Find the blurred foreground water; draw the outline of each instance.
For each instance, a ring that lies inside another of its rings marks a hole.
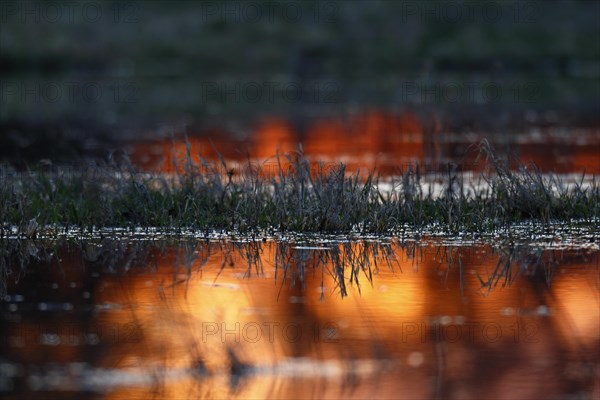
[[[599,397],[600,306],[598,237],[590,236],[585,241],[556,243],[498,241],[493,245],[473,242],[412,239],[353,240],[284,238],[240,238],[172,241],[128,238],[54,242],[4,241],[2,269],[3,297],[0,303],[0,393],[7,398],[95,398],[136,399],[159,398],[448,398],[452,399],[517,398],[589,399]]]

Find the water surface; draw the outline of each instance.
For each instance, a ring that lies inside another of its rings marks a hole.
[[[591,237],[586,245],[545,248],[534,243],[507,244],[463,243],[459,246],[437,240],[263,240],[259,238],[171,241],[91,239],[79,242],[11,242],[3,265],[5,292],[1,305],[0,391],[10,398],[81,398],[145,399],[150,398],[450,398],[454,399],[513,398],[596,398],[599,394],[600,309],[597,238]]]
[[[411,166],[419,165],[422,173],[439,173],[447,169],[448,164],[453,164],[463,171],[480,171],[487,165],[480,157],[478,144],[484,139],[489,141],[501,156],[509,158],[513,164],[534,164],[544,173],[600,174],[600,131],[596,126],[528,125],[518,130],[514,129],[500,132],[481,130],[452,131],[433,115],[419,118],[410,113],[395,114],[378,110],[347,115],[343,117],[315,118],[299,121],[274,116],[244,125],[236,129],[225,126],[189,127],[186,131],[188,138],[183,140],[181,132],[169,131],[164,140],[137,141],[130,144],[128,152],[133,162],[144,169],[173,172],[175,160],[185,157],[188,151],[194,160],[204,159],[219,162],[217,151],[229,162],[230,167],[251,162],[268,175],[276,175],[279,167],[274,155],[297,151],[300,144],[307,157],[329,165],[346,164],[349,171],[376,169],[383,176],[403,174]]]

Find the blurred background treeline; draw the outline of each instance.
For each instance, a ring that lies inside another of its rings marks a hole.
[[[207,125],[228,125],[242,129],[247,122],[272,116],[284,116],[301,126],[305,121],[325,116],[345,115],[372,109],[394,113],[410,111],[425,119],[434,114],[449,131],[483,131],[497,134],[539,125],[598,127],[600,100],[600,2],[583,0],[555,1],[317,1],[81,1],[0,1],[0,156],[3,160],[68,159],[82,155],[97,155],[126,141],[151,138],[185,130],[192,133]]]

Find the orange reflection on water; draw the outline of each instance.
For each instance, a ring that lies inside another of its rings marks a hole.
[[[218,160],[216,149],[229,162],[252,162],[276,166],[275,155],[296,151],[301,144],[306,155],[314,160],[334,163],[345,162],[350,170],[377,168],[382,174],[389,175],[416,163],[422,166],[423,171],[438,172],[449,163],[455,163],[467,170],[478,170],[482,168],[481,163],[476,162],[477,150],[476,145],[483,139],[488,139],[498,151],[516,156],[523,163],[534,163],[544,172],[575,172],[600,173],[600,129],[533,128],[529,131],[492,135],[484,132],[454,133],[444,131],[444,124],[435,117],[420,119],[411,113],[393,114],[376,111],[370,111],[341,118],[318,118],[304,121],[300,124],[281,117],[266,118],[247,127],[247,131],[235,133],[224,128],[212,128],[190,132],[188,141],[171,139],[134,143],[130,155],[134,163],[148,170],[174,171],[173,160],[185,157],[189,145],[190,154],[196,163],[200,156],[208,160]]]
[[[557,398],[575,391],[589,397],[598,392],[598,356],[600,349],[598,251],[500,250],[487,245],[451,246],[424,245],[404,246],[398,243],[350,242],[304,245],[291,242],[198,242],[162,247],[120,243],[59,249],[61,264],[38,266],[20,282],[12,282],[8,293],[20,293],[26,298],[37,293],[43,301],[32,306],[38,311],[26,312],[26,301],[17,300],[18,309],[3,314],[2,358],[44,370],[48,364],[83,363],[100,370],[113,370],[125,377],[134,372],[152,379],[101,385],[102,397],[121,399],[210,397],[214,398],[396,398],[400,392],[411,398]],[[92,332],[97,342],[85,342]],[[64,383],[78,382],[72,375]]]
[[[102,300],[128,304],[128,311],[108,313],[103,322],[110,325],[134,316],[142,333],[140,343],[119,351],[118,367],[161,364],[171,368],[202,364],[210,372],[208,376],[167,386],[169,395],[187,397],[186,393],[200,393],[206,396],[250,398],[343,397],[348,371],[340,372],[360,363],[364,373],[358,375],[354,394],[365,396],[395,397],[399,392],[410,393],[410,397],[486,398],[492,388],[496,398],[543,397],[562,392],[574,383],[588,387],[595,377],[586,370],[591,354],[597,354],[600,335],[593,317],[598,315],[597,269],[589,266],[599,262],[595,253],[584,265],[566,255],[563,267],[570,269],[567,282],[558,278],[557,286],[547,288],[543,282],[523,276],[504,286],[502,279],[492,291],[481,287],[480,279],[489,279],[501,258],[488,247],[469,247],[454,249],[423,248],[417,253],[397,246],[392,254],[396,261],[392,270],[380,262],[376,272],[373,254],[361,260],[372,269],[373,277],[359,269],[352,285],[349,269],[344,273],[348,297],[341,298],[338,277],[328,249],[287,249],[293,258],[286,272],[273,268],[278,245],[268,243],[262,247],[261,263],[248,265],[243,252],[234,249],[227,255],[217,251],[210,255],[201,268],[194,263],[174,274],[173,266],[182,255],[170,250],[159,258],[156,272],[115,277],[119,290],[103,290]],[[272,372],[251,373],[240,387],[227,387],[229,368],[239,363]],[[309,368],[292,379],[276,369],[291,360],[309,360]],[[341,253],[360,255],[362,243],[338,245]],[[464,279],[461,285],[459,264],[448,264],[449,256],[461,258]],[[132,391],[118,390],[113,398],[133,397]],[[582,369],[564,377],[567,364]],[[512,272],[517,275],[520,267],[515,265]],[[588,288],[579,294],[574,288]]]
[[[293,128],[290,123],[281,118],[273,118],[263,122],[257,127],[251,142],[252,146],[250,157],[254,159],[260,159],[264,160],[274,156],[279,153],[280,154],[291,152],[297,150],[298,145]]]
[[[315,161],[334,162],[344,161],[352,171],[358,168],[370,169],[377,165],[390,173],[392,167],[399,167],[424,160],[428,145],[424,145],[423,126],[413,114],[404,114],[397,116],[388,115],[378,112],[371,112],[342,119],[336,118],[324,118],[306,122],[304,128],[295,127],[291,122],[279,117],[263,120],[254,127],[251,134],[240,138],[224,130],[212,130],[202,135],[192,135],[185,141],[173,141],[169,139],[160,141],[136,143],[131,154],[133,162],[149,170],[156,169],[159,165],[162,172],[173,172],[173,160],[185,157],[188,149],[195,162],[199,161],[199,156],[209,160],[217,160],[215,149],[227,159],[233,161],[253,161],[275,165],[274,155],[297,151],[300,144],[307,156],[314,156]],[[425,134],[427,144],[432,140]]]

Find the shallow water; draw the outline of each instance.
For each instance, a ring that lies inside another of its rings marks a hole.
[[[261,168],[262,173],[268,176],[277,176],[280,166],[274,155],[297,151],[300,145],[309,158],[324,163],[326,167],[344,163],[349,171],[368,171],[374,168],[383,176],[399,175],[418,164],[421,174],[440,174],[447,170],[448,164],[456,164],[461,171],[481,171],[487,165],[479,156],[479,142],[487,139],[499,154],[527,165],[534,163],[543,173],[600,174],[600,131],[597,127],[535,126],[499,133],[477,131],[451,132],[433,117],[423,120],[409,113],[395,114],[380,112],[364,112],[342,118],[316,118],[301,124],[282,118],[266,118],[258,123],[245,125],[243,129],[234,130],[223,127],[191,128],[186,131],[189,137],[184,139],[170,132],[164,140],[152,140],[132,143],[128,151],[132,161],[142,169],[172,173],[175,159],[185,158],[189,145],[189,153],[196,162],[202,159],[220,162],[217,151],[227,160],[229,168],[235,169],[248,163]]]
[[[11,398],[113,398],[140,399],[153,398],[450,398],[454,399],[513,398],[597,398],[600,394],[600,338],[599,253],[596,245],[549,249],[524,243],[507,246],[474,243],[457,246],[448,241],[387,239],[366,241],[254,240],[203,240],[171,241],[90,239],[80,241],[39,243],[11,241],[2,265],[6,293],[1,304],[0,394]]]

